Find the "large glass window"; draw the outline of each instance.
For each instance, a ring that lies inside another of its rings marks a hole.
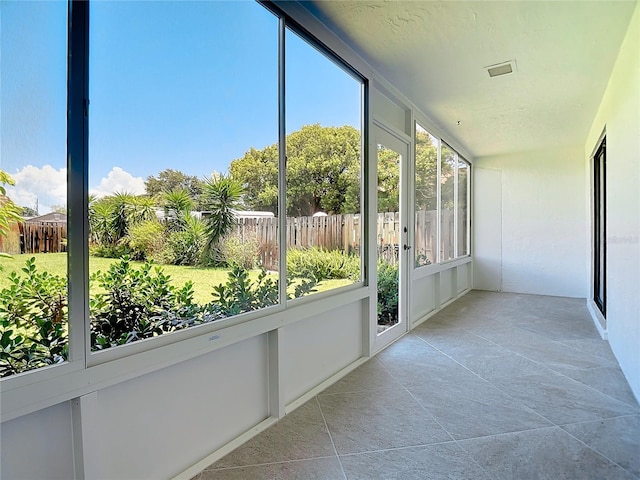
[[[457,163],[455,151],[443,142],[441,149],[440,176],[440,203],[441,207],[440,218],[440,261],[446,261],[455,258],[455,199],[456,165]]]
[[[69,353],[68,337],[67,272],[67,177],[66,151],[67,65],[67,4],[63,2],[3,2],[0,19],[2,71],[2,83],[0,105],[1,128],[0,139],[0,376],[4,377],[67,361]]]
[[[469,255],[469,202],[470,164],[448,145],[428,132],[416,122],[415,127],[415,160],[414,167],[415,177],[414,204],[415,218],[415,267],[420,267]]]
[[[458,156],[457,183],[457,209],[456,213],[457,217],[457,248],[456,257],[464,256],[469,254],[469,217],[468,206],[469,164],[462,158]]]
[[[76,2],[70,8],[66,2],[8,2],[2,9],[2,124],[0,181],[0,375],[7,376],[48,365],[84,359],[86,347],[95,352],[269,307],[285,308],[285,299],[327,290],[362,281],[362,81],[351,70],[309,40],[288,29],[278,14],[256,2]],[[72,284],[70,329],[67,285]],[[281,250],[280,238],[287,238],[285,256]],[[69,217],[83,224],[67,226]],[[68,26],[69,11],[75,20]]]
[[[415,267],[433,264],[437,263],[437,229],[438,219],[437,210],[438,150],[439,140],[428,132],[418,124],[416,124],[415,153],[415,244]]]
[[[286,158],[287,259],[288,297],[297,296],[303,292],[320,292],[359,282],[361,278],[361,169],[361,114],[362,82],[293,31],[286,30]]]
[[[278,304],[278,18],[255,2],[96,2],[91,4],[90,41],[89,221],[91,349],[99,350]]]

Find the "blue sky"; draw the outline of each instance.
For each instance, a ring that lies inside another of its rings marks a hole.
[[[262,148],[277,141],[277,18],[261,6],[250,1],[222,2],[121,2],[108,1],[92,3],[90,27],[90,190],[103,194],[119,190],[139,190],[142,181],[168,167],[199,177],[226,171],[231,160],[241,157],[250,147]],[[8,2],[2,1],[2,145],[0,167],[14,176],[19,184],[12,194],[24,203],[38,196],[41,207],[59,203],[65,180],[66,2]],[[360,84],[294,33],[286,33],[287,64],[287,132],[292,132],[307,124],[360,126]]]

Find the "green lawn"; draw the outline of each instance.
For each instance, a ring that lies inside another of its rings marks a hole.
[[[220,268],[203,268],[186,266],[160,265],[164,272],[170,276],[174,285],[181,286],[192,280],[194,288],[194,299],[199,303],[208,303],[211,299],[211,294],[213,287],[221,283],[226,283],[228,270]],[[43,254],[31,254],[15,255],[11,258],[0,257],[0,289],[9,285],[8,274],[12,271],[20,272],[27,259],[36,257],[36,265],[40,271],[46,271],[61,276],[66,276],[67,268],[67,255],[63,253],[45,253]],[[91,256],[89,263],[90,274],[96,271],[106,271],[116,259],[95,257]],[[323,282],[315,288],[319,291],[325,291],[352,283],[346,280],[330,280]],[[251,278],[257,278],[259,271],[255,270],[251,272]],[[142,265],[142,262],[132,262],[133,264]]]

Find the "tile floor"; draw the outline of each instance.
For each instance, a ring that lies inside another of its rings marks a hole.
[[[256,437],[195,476],[197,480],[305,479],[367,480],[456,479],[555,479],[640,479],[640,409],[608,345],[600,339],[584,305],[585,300],[472,291],[434,316],[403,338]]]

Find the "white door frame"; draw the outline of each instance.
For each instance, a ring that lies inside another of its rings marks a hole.
[[[373,154],[369,156],[374,164],[372,179],[373,190],[370,200],[373,204],[372,230],[374,234],[371,238],[373,260],[371,272],[376,272],[376,276],[372,275],[372,281],[377,281],[377,240],[376,236],[377,208],[377,145],[381,144],[395,151],[401,155],[399,200],[400,214],[400,235],[399,258],[400,265],[399,276],[399,323],[377,334],[377,310],[374,308],[370,317],[370,334],[372,349],[372,353],[376,353],[408,331],[409,327],[409,279],[410,265],[409,261],[413,253],[411,249],[414,240],[410,237],[411,230],[409,223],[409,190],[410,154],[411,138],[379,122],[374,120],[373,139],[370,150]],[[372,288],[377,292],[374,283]]]

